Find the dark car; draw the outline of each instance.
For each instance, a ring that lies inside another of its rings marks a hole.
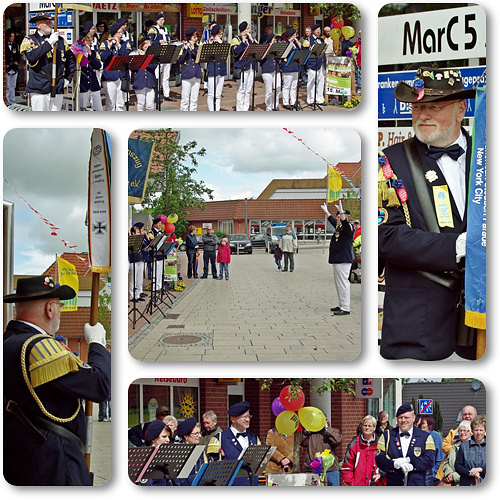
[[[245,253],[252,254],[253,250],[252,247],[252,243],[249,237],[245,234],[228,234],[227,237],[229,241],[229,245],[230,247],[231,253]]]
[[[266,246],[266,238],[265,234],[261,233],[257,233],[250,236],[250,240],[252,243],[252,247],[255,248],[265,248]]]

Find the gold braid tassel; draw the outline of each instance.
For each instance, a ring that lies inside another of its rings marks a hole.
[[[397,194],[395,188],[391,187],[389,188],[388,189],[388,200],[387,207],[396,207],[400,206],[400,202]]]

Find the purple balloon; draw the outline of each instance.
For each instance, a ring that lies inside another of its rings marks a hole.
[[[286,411],[282,404],[281,404],[279,396],[273,400],[272,405],[272,411],[275,416],[277,416],[284,411]]]

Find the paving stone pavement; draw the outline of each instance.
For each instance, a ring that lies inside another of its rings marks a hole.
[[[205,280],[195,280],[175,299],[172,309],[162,308],[168,317],[156,313],[152,322],[131,335],[129,339],[129,351],[134,358],[145,361],[260,361],[264,362],[285,361],[351,361],[360,354],[361,324],[361,284],[351,284],[351,314],[347,316],[331,316],[330,308],[338,305],[333,280],[332,266],[328,264],[328,249],[303,245],[295,256],[295,272],[277,272],[273,258],[261,249],[255,249],[252,255],[233,255],[229,268],[231,279],[219,281],[210,277]],[[198,337],[200,341],[189,344],[189,338]]]
[[[99,486],[106,485],[111,478],[112,464],[112,422],[108,421],[98,422],[99,405],[95,402],[93,405],[92,430],[92,439],[91,462],[90,470],[94,473],[94,486]]]

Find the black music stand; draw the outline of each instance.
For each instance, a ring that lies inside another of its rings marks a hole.
[[[152,60],[152,56],[144,55],[130,55],[126,56],[113,56],[113,57],[105,71],[113,70],[126,71],[126,80],[128,81],[127,88],[126,110],[129,111],[130,85],[130,70],[135,71],[146,69]]]
[[[129,255],[141,252],[144,239],[143,233],[138,235],[128,235],[128,251]],[[133,328],[134,330],[137,320],[137,313],[144,319],[149,323],[150,323],[148,319],[144,316],[144,312],[138,310],[137,303],[134,299],[131,304],[133,304],[132,308],[127,315],[133,314],[132,319],[129,317],[132,322]],[[133,273],[132,278],[133,282],[134,298],[135,300],[136,292],[136,288],[135,271],[136,263],[134,259],[132,262],[132,267]]]
[[[244,51],[240,57],[240,61],[252,61],[253,76],[252,95],[252,112],[255,108],[254,106],[255,94],[255,80],[256,66],[258,61],[265,58],[268,51],[271,45],[269,44],[249,44]],[[243,77],[243,68],[242,70],[242,79]]]
[[[265,445],[251,445],[245,449],[240,456],[239,459],[243,462],[238,473],[238,477],[247,476],[249,480],[249,486],[252,486],[254,476],[257,474],[261,466],[265,466],[273,454],[270,452],[272,447]]]
[[[146,312],[152,315],[154,308],[157,308],[165,318],[166,316],[160,308],[158,304],[158,292],[155,288],[155,284],[158,282],[156,261],[161,256],[163,260],[163,257],[158,250],[166,240],[167,236],[162,232],[159,232],[149,244],[147,248],[150,252],[152,265],[151,288],[150,300],[145,311]],[[162,266],[161,289],[163,289],[164,265]]]
[[[242,460],[219,460],[204,464],[203,464],[192,485],[195,486],[231,486],[242,464]]]
[[[150,45],[145,54],[154,56],[154,63],[158,63],[158,79],[156,83],[156,90],[157,94],[156,96],[157,110],[161,112],[161,101],[160,96],[162,77],[162,71],[161,64],[174,64],[177,62],[182,46],[173,44],[169,44],[165,45]]]
[[[277,74],[280,69],[280,61],[286,58],[290,53],[294,46],[286,41],[281,41],[276,43],[271,44],[269,49],[266,55],[266,59],[269,58],[273,58],[275,62],[275,81],[273,99],[273,110],[277,111],[276,99],[277,85]]]
[[[195,63],[202,63],[213,64],[213,79],[214,89],[213,106],[215,112],[216,110],[216,64],[219,62],[225,62],[228,58],[231,45],[227,43],[218,43],[216,42],[211,44],[207,43],[201,44],[198,48],[196,60]]]
[[[175,242],[168,242],[167,240],[170,234],[166,234],[167,237],[160,246],[157,251],[161,252],[164,263],[166,258],[169,255],[175,246]],[[172,307],[163,300],[165,294],[171,304],[173,304],[171,297],[175,298],[175,295],[169,292],[169,290],[165,291],[164,287],[165,277],[165,265],[162,266],[162,287],[160,293],[160,302],[164,304],[170,308]]]
[[[309,59],[311,55],[311,50],[301,50],[295,47],[285,64],[288,65],[299,65],[298,79],[296,93],[296,97],[295,110],[298,111],[303,109],[299,102],[299,91],[301,76],[305,65]]]
[[[326,43],[319,43],[314,45],[310,51],[311,53],[311,58],[322,58],[326,51]],[[319,109],[319,110],[323,111],[320,105],[316,103],[317,89],[317,81],[318,69],[315,70],[314,91],[314,100],[312,106],[310,103],[305,107],[309,107],[313,110]],[[326,79],[326,72],[325,77]]]

